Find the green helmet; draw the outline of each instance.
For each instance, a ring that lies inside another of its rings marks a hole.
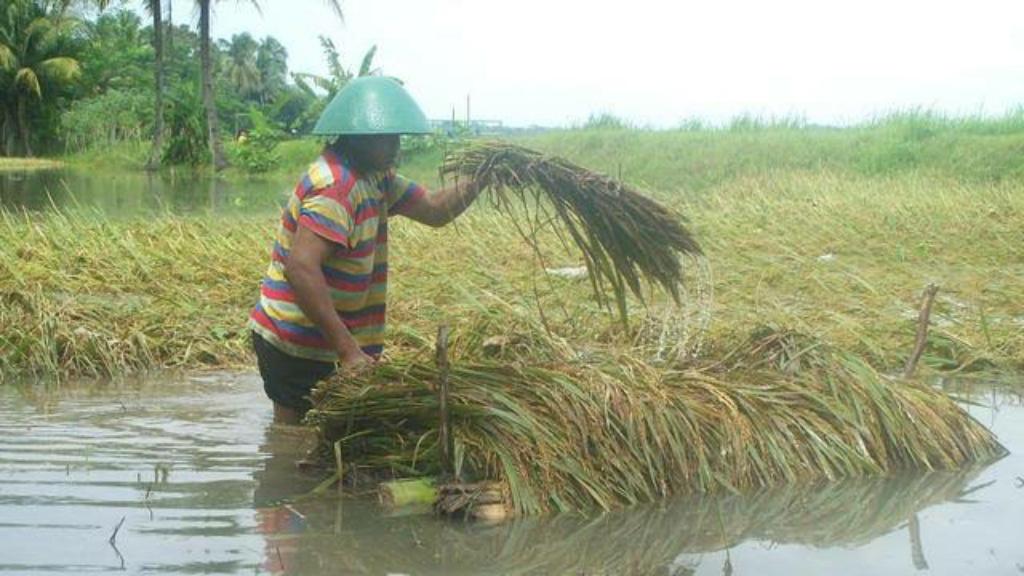
[[[395,80],[387,77],[364,76],[353,79],[337,93],[319,118],[313,130],[314,135],[410,134],[424,134],[432,132],[424,114],[402,85]]]

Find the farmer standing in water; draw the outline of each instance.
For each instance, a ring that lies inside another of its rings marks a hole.
[[[353,80],[335,96],[317,122],[313,134],[337,137],[303,175],[284,209],[267,273],[262,280],[259,300],[250,316],[253,344],[266,393],[273,402],[276,423],[297,424],[311,406],[307,396],[315,383],[337,371],[356,373],[369,369],[383,351],[386,313],[388,217],[401,215],[434,227],[443,226],[461,214],[476,198],[481,188],[474,182],[464,182],[432,192],[394,172],[402,134],[424,134],[430,132],[426,117],[400,83],[385,77],[362,77]]]

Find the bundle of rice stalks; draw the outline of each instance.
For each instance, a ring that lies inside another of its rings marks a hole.
[[[701,254],[701,249],[683,223],[683,217],[619,181],[587,170],[568,161],[508,143],[491,142],[474,145],[448,156],[440,169],[442,178],[454,175],[469,176],[493,189],[497,206],[507,212],[520,233],[542,260],[535,238],[539,228],[558,220],[583,255],[595,293],[602,302],[607,302],[607,288],[611,288],[624,323],[626,319],[625,297],[628,291],[643,302],[643,281],[658,284],[678,302],[680,298],[679,286],[684,279],[680,256]]]
[[[903,469],[948,470],[997,457],[1004,451],[992,435],[945,395],[921,383],[891,380],[856,358],[832,352],[829,362],[799,375],[772,370],[738,369],[725,372],[664,370],[624,356],[604,364],[567,363],[543,366],[488,363],[454,365],[450,371],[450,410],[455,446],[456,473],[465,480],[498,482],[503,485],[517,514],[596,507],[606,509],[678,494],[726,491],[741,492],[773,484],[880,474]],[[395,360],[361,381],[334,379],[319,385],[307,421],[318,427],[327,447],[337,443],[346,462],[391,470],[400,475],[439,473],[437,371],[432,365]]]

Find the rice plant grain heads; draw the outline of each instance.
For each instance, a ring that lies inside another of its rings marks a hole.
[[[643,301],[643,282],[657,283],[678,301],[683,272],[680,256],[701,254],[701,248],[685,226],[682,216],[615,179],[592,172],[570,162],[509,143],[491,142],[474,145],[448,156],[441,166],[441,177],[464,175],[471,177],[493,190],[497,205],[505,210],[529,243],[539,229],[553,220],[559,221],[570,239],[581,250],[598,297],[604,302],[610,287],[624,321],[626,291]]]

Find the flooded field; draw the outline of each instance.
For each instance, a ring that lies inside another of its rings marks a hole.
[[[80,168],[60,168],[28,171],[9,170],[0,172],[0,208],[10,210],[50,210],[56,207],[64,209],[95,209],[112,216],[134,216],[161,213],[185,214],[201,212],[234,213],[274,211],[295,183],[266,180],[231,181],[213,178],[200,178],[186,171],[172,174],[153,175],[141,172],[91,171]]]
[[[522,519],[494,525],[442,521],[416,510],[385,511],[370,499],[338,499],[330,495],[302,498],[321,480],[317,474],[296,471],[293,463],[302,453],[301,439],[271,426],[269,408],[255,375],[213,375],[117,385],[0,386],[0,574],[90,573],[353,574],[915,574],[1024,574],[1024,411],[1021,396],[977,387],[971,390],[972,414],[996,431],[1012,454],[983,470],[772,489],[755,495],[684,499],[589,517],[561,516]]]

